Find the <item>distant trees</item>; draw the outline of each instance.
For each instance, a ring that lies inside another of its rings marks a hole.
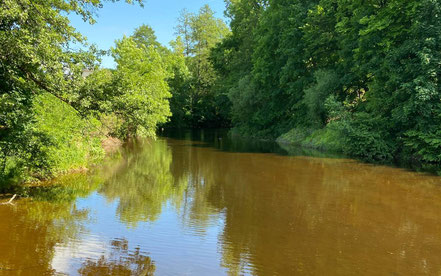
[[[178,115],[171,118],[171,125],[193,127],[220,126],[224,124],[226,119],[219,107],[217,94],[214,88],[216,83],[217,77],[212,64],[209,59],[211,50],[214,46],[228,35],[229,29],[223,21],[214,17],[214,13],[207,4],[201,8],[197,14],[190,13],[184,10],[178,20],[178,25],[176,29],[177,38],[175,44],[175,51],[179,52],[185,56],[185,64],[190,71],[185,80],[180,83],[180,87],[174,87],[180,100],[171,102],[171,107],[172,113]]]

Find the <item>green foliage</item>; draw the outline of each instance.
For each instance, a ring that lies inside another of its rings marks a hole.
[[[33,115],[32,120],[26,124],[26,129],[17,136],[15,140],[8,141],[3,137],[2,144],[5,150],[2,161],[4,166],[1,182],[5,189],[11,184],[27,180],[46,178],[73,169],[86,167],[101,159],[105,155],[101,145],[102,136],[98,131],[101,127],[100,122],[91,117],[84,119],[78,115],[76,111],[67,104],[58,102],[60,101],[49,93],[36,96],[31,110]]]
[[[237,85],[230,88],[228,95],[230,100],[234,103],[232,106],[232,119],[236,126],[236,127],[243,128],[247,126],[253,119],[253,113],[250,107],[254,106],[256,103],[254,96],[255,94],[255,89],[249,75],[245,75],[242,79],[239,80]]]
[[[231,19],[230,25],[232,32],[212,49],[210,55],[210,59],[218,76],[216,83],[216,88],[219,101],[218,104],[225,115],[222,116],[230,119],[237,130],[243,133],[249,133],[248,126],[254,123],[247,123],[253,119],[253,106],[258,102],[254,100],[255,88],[251,75],[252,67],[252,58],[254,50],[254,31],[258,25],[260,17],[267,3],[267,0],[260,0],[256,1],[226,1],[227,5],[226,15]]]
[[[388,123],[383,121],[378,117],[373,117],[369,114],[364,112],[360,112],[353,115],[355,116],[349,120],[341,120],[336,122],[334,126],[341,134],[341,138],[343,145],[343,152],[351,156],[359,158],[368,161],[388,161],[392,160],[396,145],[394,140],[383,126]]]
[[[231,19],[232,34],[223,40],[212,52],[212,62],[221,80],[225,83],[224,93],[228,95],[232,105],[231,114],[233,124],[242,134],[274,138],[286,133],[285,138],[318,147],[333,137],[341,140],[341,147],[335,146],[348,154],[365,160],[388,161],[406,156],[425,162],[440,162],[439,125],[441,106],[440,74],[441,24],[437,19],[441,13],[441,4],[431,0],[354,1],[338,0],[291,1],[283,0],[257,1],[253,0],[227,1],[227,14]],[[306,134],[296,135],[310,129]]]
[[[175,87],[180,84],[180,79],[186,76],[186,69],[183,58],[164,47],[157,41],[153,30],[148,25],[143,25],[136,29],[133,35],[117,41],[115,47],[110,49],[118,67],[114,70],[103,69],[95,71],[92,75],[88,76],[81,91],[81,96],[77,101],[79,105],[87,107],[88,112],[103,120],[105,118],[105,126],[109,134],[124,139],[135,136],[148,137],[155,137],[157,125],[166,123],[170,114],[169,99],[171,95],[169,83]]]
[[[36,171],[30,171],[34,174],[51,174],[68,171],[75,168],[87,167],[99,160],[104,156],[104,152],[101,146],[101,141],[104,137],[98,132],[101,128],[101,123],[92,117],[83,119],[68,105],[64,103],[59,103],[58,99],[49,94],[44,94],[35,99],[34,109],[35,117],[35,123],[34,127],[48,139],[48,143],[40,145],[39,148],[44,159],[37,163],[34,161],[32,165],[39,169]]]
[[[408,150],[411,150],[411,152],[416,153],[419,158],[426,162],[435,163],[441,163],[441,130],[439,130],[435,132],[421,131],[410,131],[405,134],[406,136],[404,144]]]
[[[114,74],[113,86],[114,94],[110,101],[112,105],[111,111],[121,120],[123,121],[122,126],[118,131],[119,136],[124,137],[136,136],[153,137],[156,135],[156,126],[161,123],[165,123],[170,113],[168,99],[171,95],[166,81],[167,75],[167,71],[160,55],[153,45],[147,46],[142,45],[138,46],[133,38],[124,38],[116,42],[116,47],[111,50],[117,64],[117,68]]]
[[[173,49],[166,57],[166,62],[168,65],[168,69],[172,76],[167,79],[172,97],[170,100],[170,109],[172,114],[169,125],[176,127],[185,127],[190,125],[192,115],[190,111],[191,103],[190,99],[191,87],[191,73],[187,66],[184,51],[185,53],[185,47],[181,37],[178,36],[175,41],[171,42],[171,45]]]
[[[302,100],[304,87],[310,82],[310,76],[303,58],[302,27],[307,15],[307,7],[311,4],[300,1],[235,1],[230,4],[229,14],[232,18],[232,28],[233,32],[230,51],[234,54],[228,56],[241,61],[229,60],[229,64],[238,65],[227,70],[227,75],[236,74],[238,79],[228,75],[227,79],[236,80],[236,85],[248,74],[250,89],[254,90],[253,97],[253,106],[240,102],[241,96],[233,94],[243,89],[230,89],[230,99],[235,98],[232,104],[232,115],[234,125],[255,136],[274,138],[287,131],[304,120],[305,110]],[[234,118],[240,118],[241,114],[236,113],[244,112],[251,115],[249,121],[242,120],[238,123]],[[253,23],[249,26],[245,26],[249,22]]]
[[[94,11],[102,6],[102,0],[74,0],[70,1],[40,0],[5,0],[0,2],[0,189],[7,189],[10,184],[36,178],[45,178],[74,168],[83,167],[100,159],[103,155],[101,144],[104,135],[115,135],[126,137],[135,135],[146,136],[154,136],[157,124],[165,123],[170,114],[168,100],[170,96],[167,80],[174,65],[166,65],[161,56],[168,51],[157,42],[153,32],[148,26],[142,26],[137,30],[132,38],[125,38],[118,42],[116,47],[112,52],[118,64],[117,71],[98,70],[100,52],[88,45],[85,38],[70,25],[66,14],[75,13],[83,17],[84,21],[94,23]],[[86,69],[96,71],[93,75],[85,79],[82,72]],[[75,51],[71,49],[73,44],[83,46],[83,50]],[[129,3],[137,2],[142,5],[142,1],[125,0]],[[111,121],[111,126],[103,126],[107,121]]]
[[[168,50],[162,46],[157,40],[157,38],[154,31],[150,26],[143,24],[135,30],[132,36],[133,40],[137,45],[138,47],[142,47],[142,45],[146,47],[153,46],[155,49],[166,52]]]
[[[177,82],[173,82],[172,92],[174,97],[179,100],[172,100],[172,110],[173,116],[171,120],[171,126],[204,127],[213,127],[225,125],[228,120],[228,113],[223,110],[229,106],[227,97],[219,92],[219,86],[216,85],[218,77],[210,59],[210,54],[215,45],[223,39],[229,34],[229,29],[223,21],[215,17],[213,12],[207,4],[201,8],[197,14],[190,13],[184,10],[178,20],[179,24],[176,28],[178,39],[174,42],[175,54],[185,55],[185,64],[189,71],[190,75],[178,74]]]
[[[277,138],[277,142],[280,144],[291,144],[300,146],[306,148],[318,150],[338,153],[339,152],[343,152],[344,150],[343,140],[341,136],[341,132],[334,126],[330,125],[330,126],[320,129],[315,130],[306,128],[295,128]]]
[[[317,124],[320,128],[325,124],[328,118],[325,106],[325,101],[322,99],[327,99],[330,94],[336,91],[339,85],[339,81],[338,77],[334,72],[330,71],[326,71],[318,70],[314,74],[316,81],[312,86],[305,90],[304,100],[305,104],[308,109],[308,113],[309,117],[312,122],[311,124]]]

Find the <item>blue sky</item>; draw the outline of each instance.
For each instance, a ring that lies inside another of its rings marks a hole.
[[[131,35],[135,28],[143,24],[149,24],[155,31],[159,42],[166,46],[174,37],[175,28],[180,11],[184,8],[191,12],[197,12],[202,5],[207,4],[216,12],[216,17],[224,18],[223,12],[225,8],[225,4],[223,0],[144,0],[144,9],[137,5],[130,5],[122,1],[115,3],[104,3],[104,7],[98,11],[97,23],[93,25],[83,22],[81,18],[75,15],[70,15],[71,24],[81,33],[87,37],[89,42],[97,45],[101,49],[106,50],[113,46],[115,40],[120,38],[124,35]],[[102,64],[103,67],[111,68],[115,66],[113,59],[110,57],[104,57]]]

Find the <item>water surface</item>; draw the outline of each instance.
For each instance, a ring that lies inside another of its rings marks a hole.
[[[116,157],[89,173],[67,175],[28,192],[34,198],[16,200],[14,205],[0,205],[0,275],[355,275],[433,275],[441,272],[441,178],[425,174],[410,172],[401,169],[363,164],[352,160],[299,155],[290,156],[276,145],[229,138],[222,132],[200,131],[168,134],[171,138],[131,143]]]

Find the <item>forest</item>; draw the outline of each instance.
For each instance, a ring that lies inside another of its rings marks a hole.
[[[49,178],[62,173],[96,164],[106,156],[102,143],[109,138],[125,141],[135,137],[155,137],[159,128],[231,128],[231,134],[286,143],[328,151],[339,152],[351,157],[371,162],[395,162],[399,161],[441,164],[441,2],[434,0],[225,0],[227,24],[206,5],[195,13],[183,10],[174,27],[176,37],[168,46],[159,44],[153,29],[147,25],[141,25],[129,36],[120,37],[109,51],[99,50],[71,26],[67,15],[76,14],[93,25],[103,0],[0,0],[0,190],[5,190],[12,184]],[[101,68],[100,59],[110,53],[117,65],[112,69]],[[149,7],[141,0],[125,0],[129,4]],[[80,51],[73,45],[82,45]]]

